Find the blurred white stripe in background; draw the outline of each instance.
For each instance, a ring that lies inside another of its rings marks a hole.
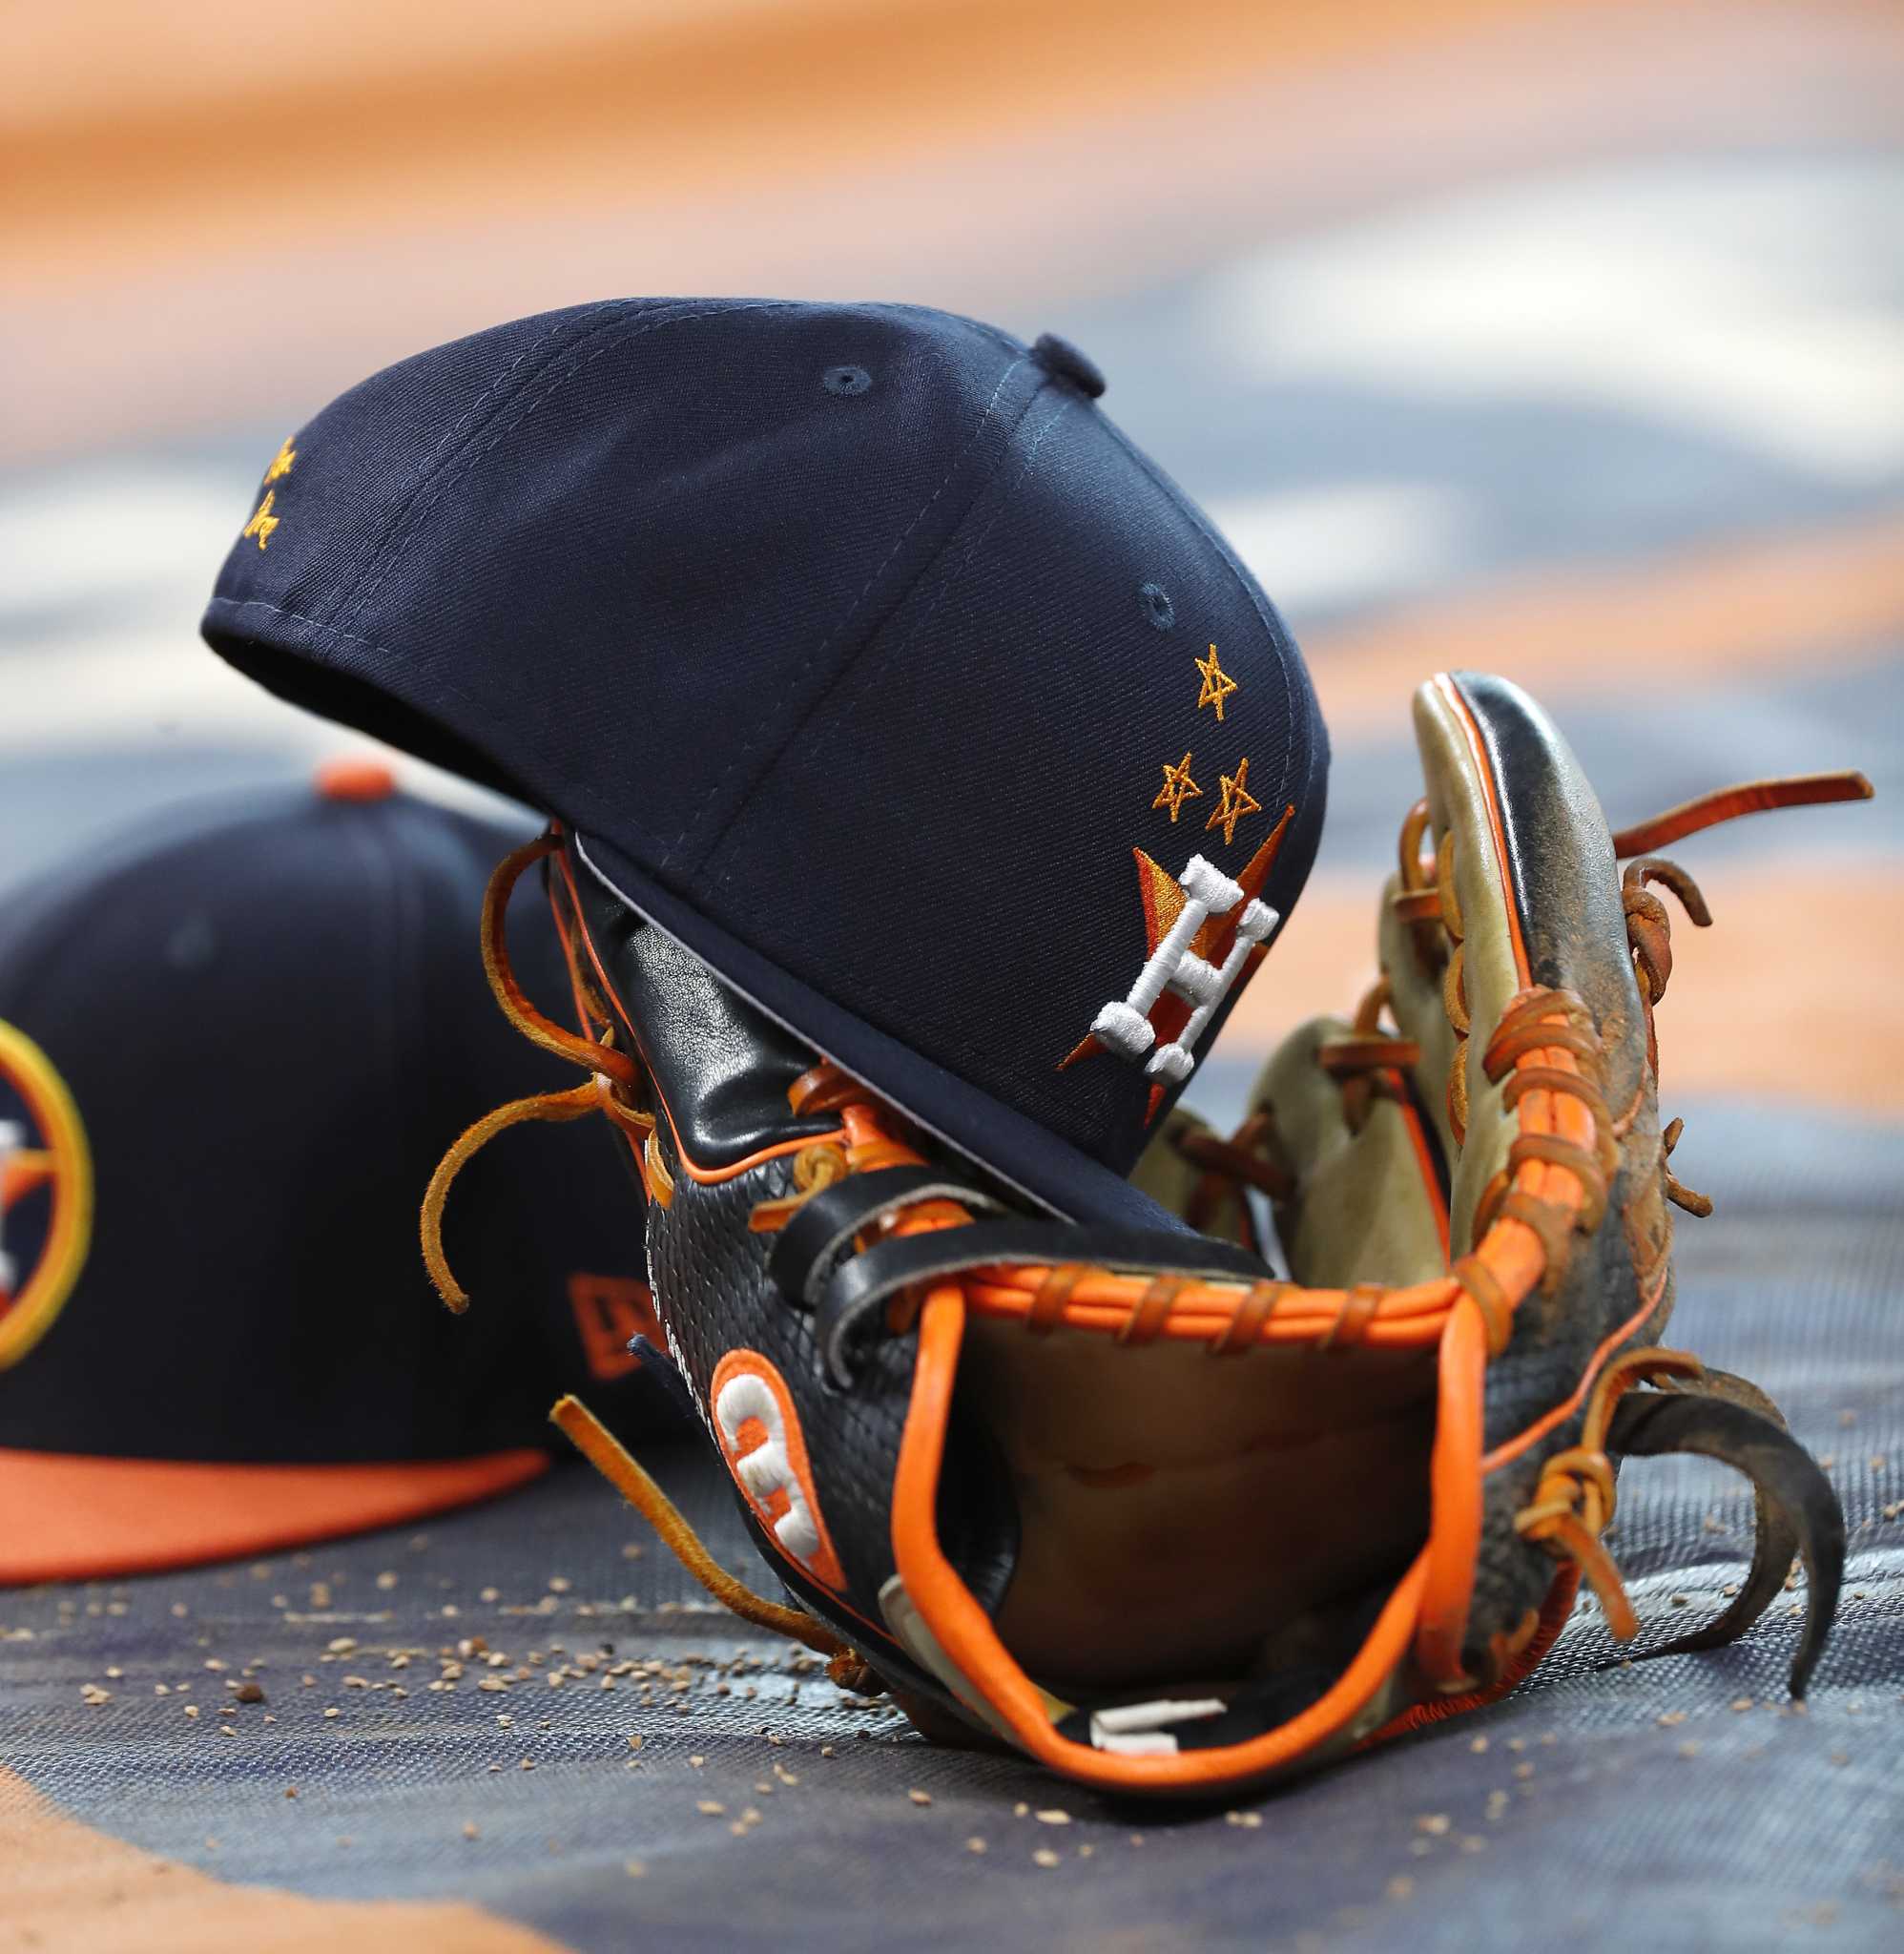
[[[1362,482],[1217,500],[1208,511],[1279,607],[1292,615],[1332,612],[1400,597],[1451,581],[1466,556],[1476,529],[1472,508],[1460,490],[1422,482]]]
[[[1904,158],[1870,156],[1813,160],[1780,157],[1679,160],[1540,178],[1439,198],[1262,252],[1211,281],[1211,330],[1221,351],[1249,378],[1346,380],[1421,397],[1585,404],[1676,421],[1844,487],[1866,487],[1904,471],[1904,322],[1896,303],[1904,270]]]

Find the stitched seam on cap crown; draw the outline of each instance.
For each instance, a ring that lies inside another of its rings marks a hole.
[[[1241,592],[1252,603],[1276,649],[1277,661],[1285,694],[1285,722],[1295,734],[1296,715],[1289,659],[1281,648],[1286,640],[1293,651],[1294,644],[1264,593],[1242,567],[1229,545],[1188,496],[1107,418],[1107,429],[1169,499],[1190,519],[1222,558]],[[1272,803],[1287,805],[1291,776],[1298,743],[1292,738]],[[1314,773],[1314,727],[1310,724],[1311,715],[1304,714],[1302,745],[1309,774]]]
[[[497,375],[451,427],[439,439],[423,464],[421,472],[426,472],[441,452],[465,431],[481,406],[506,384],[528,359],[562,332],[565,326],[582,327],[608,312],[634,301],[620,299],[603,301],[553,325]],[[668,301],[662,301],[634,315],[644,319],[669,312]],[[587,333],[577,333],[574,337],[579,341]]]
[[[728,778],[756,748],[763,729],[772,722],[784,701],[803,683],[810,669],[845,630],[915,530],[936,505],[994,416],[1006,385],[1029,357],[1020,352],[1006,366],[969,437],[953,459],[940,483],[894,543],[848,608],[778,691],[770,708],[756,717],[744,741],[734,751],[689,819],[657,862],[657,871],[666,869],[680,850],[682,843],[704,823]],[[799,720],[785,729],[778,751],[783,751],[806,723],[821,700],[817,700]],[[713,844],[717,847],[722,837],[716,834]],[[929,563],[918,572],[922,577]]]
[[[598,352],[622,342],[627,333],[617,335],[611,326],[589,325],[587,322],[626,301],[607,301],[572,323],[587,328],[576,334],[551,359],[540,377],[547,383],[544,394],[531,394],[522,414],[499,429],[487,444],[467,447],[462,457],[445,463],[441,473],[433,477],[429,470],[450,437],[439,441],[401,507],[394,512],[378,538],[352,572],[356,581],[325,614],[328,620],[344,627],[361,621],[372,597],[382,588],[398,557],[404,551],[455,476],[470,468],[560,383],[556,362],[578,353],[592,341],[599,340]],[[652,329],[682,316],[680,309],[665,304],[631,314],[623,326]],[[485,391],[493,394],[528,354],[524,354]],[[538,351],[562,330],[554,326],[528,352]],[[381,554],[383,561],[373,578],[370,573]],[[474,419],[474,405],[463,419]]]
[[[413,484],[372,538],[362,547],[323,614],[341,623],[355,621],[344,613],[380,551],[402,526],[427,484],[438,456],[467,428],[485,404],[494,397],[526,362],[566,332],[584,339],[600,315],[631,301],[608,301],[563,318],[529,343],[477,394],[452,427],[441,436],[418,468]]]
[[[451,486],[520,426],[540,406],[593,362],[635,339],[673,325],[715,317],[731,317],[743,312],[796,309],[798,301],[766,301],[713,305],[699,311],[675,313],[657,319],[642,313],[622,331],[606,330],[586,357],[572,358],[580,347],[570,348],[572,362],[565,371],[552,366],[544,373],[542,389],[530,395],[519,413],[494,429],[482,444],[470,447],[453,465],[446,465],[431,486],[427,500],[415,502],[397,529],[388,533],[388,550],[374,580],[365,587],[347,611],[334,611],[331,614],[340,625],[358,621]]]
[[[948,570],[901,646],[895,648],[888,657],[900,657],[911,645],[951,588],[971,564],[1029,477],[1042,443],[1077,403],[1066,393],[1030,442],[1021,461],[1018,476],[980,530],[967,544],[962,560],[957,568]],[[870,986],[864,992],[869,1001],[894,1013],[902,1025],[909,1011],[916,1012],[917,998],[906,1004]],[[952,1048],[975,1067],[997,1055],[991,1048],[959,1040]],[[840,716],[815,745],[816,754],[849,714]],[[732,864],[721,876],[715,889],[724,888],[733,874]],[[902,1034],[889,1030],[884,1035],[899,1037]],[[967,1076],[964,1083],[975,1086],[975,1081]],[[768,954],[756,947],[755,954]]]
[[[902,642],[884,653],[884,664],[889,667],[908,652],[954,584],[966,572],[1024,486],[1043,442],[1075,402],[1068,394],[1061,394],[1058,407],[1038,429],[1025,449],[1016,476],[976,535],[971,537],[957,567],[946,570],[938,587],[909,629]],[[808,760],[813,764],[857,711],[866,695],[862,692],[859,699],[850,703],[820,731],[809,750]],[[732,861],[716,880],[715,890],[724,889],[735,874]],[[829,697],[849,676],[861,670],[861,660],[857,660],[829,692]],[[958,536],[954,532],[942,555],[949,552]]]
[[[1028,357],[1027,348],[1004,331],[984,322],[958,314],[947,313],[934,307],[892,301],[876,308],[881,311],[941,322],[949,321],[994,343],[1016,360]]]
[[[648,830],[620,804],[609,802],[586,782],[574,780],[564,763],[531,733],[522,738],[527,750],[563,782],[562,805],[551,796],[538,796],[527,781],[516,781],[520,799],[573,821],[576,807],[585,807],[601,818],[605,829],[616,823],[639,832],[658,850],[660,838]],[[242,634],[244,628],[236,622],[236,613],[254,609],[311,626],[322,643],[309,648],[317,651],[341,643],[359,645],[401,663],[406,655],[377,639],[341,630],[309,614],[259,599],[239,600],[216,596],[207,607],[207,613],[233,618],[234,629]],[[476,697],[453,679],[438,673],[429,681],[434,694],[445,695],[466,706],[478,723],[488,723],[494,717],[491,703]],[[374,689],[422,712],[426,710],[402,692],[390,696],[381,684]],[[323,659],[326,668],[344,672],[347,676],[361,676],[330,659]]]

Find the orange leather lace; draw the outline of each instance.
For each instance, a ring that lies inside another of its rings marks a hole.
[[[647,1519],[660,1539],[717,1603],[750,1624],[797,1642],[829,1658],[828,1675],[840,1688],[859,1694],[880,1687],[864,1659],[826,1625],[804,1611],[765,1600],[718,1565],[688,1521],[646,1470],[579,1399],[566,1394],[554,1406],[549,1417],[591,1465]]]
[[[1600,1537],[1613,1517],[1617,1500],[1613,1465],[1604,1446],[1614,1408],[1625,1392],[1638,1383],[1665,1377],[1697,1380],[1705,1374],[1696,1357],[1660,1347],[1645,1347],[1626,1352],[1611,1362],[1602,1373],[1589,1399],[1579,1444],[1547,1458],[1533,1500],[1514,1517],[1520,1537],[1542,1544],[1575,1564],[1599,1595],[1614,1638],[1625,1641],[1637,1633],[1638,1622],[1619,1573]]]
[[[559,838],[550,833],[526,844],[507,855],[492,874],[484,901],[480,935],[485,972],[496,1002],[510,1024],[531,1043],[590,1071],[590,1080],[572,1088],[535,1094],[506,1104],[473,1124],[455,1142],[438,1165],[425,1191],[421,1213],[421,1240],[426,1270],[444,1303],[458,1314],[466,1308],[469,1297],[451,1273],[442,1241],[448,1191],[462,1169],[491,1138],[514,1126],[530,1122],[569,1122],[600,1112],[645,1139],[652,1133],[654,1120],[619,1098],[617,1089],[632,1090],[641,1075],[633,1057],[613,1048],[611,1029],[600,1042],[583,1038],[549,1020],[526,997],[508,962],[506,934],[507,908],[517,881],[530,865],[559,849]]]

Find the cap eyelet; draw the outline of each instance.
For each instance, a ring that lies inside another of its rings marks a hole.
[[[1159,584],[1148,582],[1141,586],[1138,593],[1139,603],[1146,620],[1159,631],[1169,631],[1173,627],[1175,620],[1173,605],[1169,595]]]
[[[856,396],[870,390],[873,385],[872,375],[862,367],[851,364],[840,364],[827,368],[822,377],[821,384],[828,392],[840,396]]]

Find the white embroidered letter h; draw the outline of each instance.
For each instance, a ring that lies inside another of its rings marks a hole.
[[[1179,880],[1187,900],[1181,912],[1149,957],[1126,1000],[1107,1003],[1097,1015],[1091,1031],[1101,1044],[1133,1063],[1143,1061],[1156,1038],[1148,1015],[1167,988],[1192,1006],[1192,1012],[1175,1040],[1157,1049],[1146,1062],[1146,1072],[1180,1083],[1192,1071],[1194,1047],[1255,946],[1271,935],[1279,913],[1252,897],[1236,922],[1234,941],[1220,968],[1195,953],[1190,946],[1210,917],[1226,915],[1245,901],[1243,888],[1199,856],[1192,856]]]

